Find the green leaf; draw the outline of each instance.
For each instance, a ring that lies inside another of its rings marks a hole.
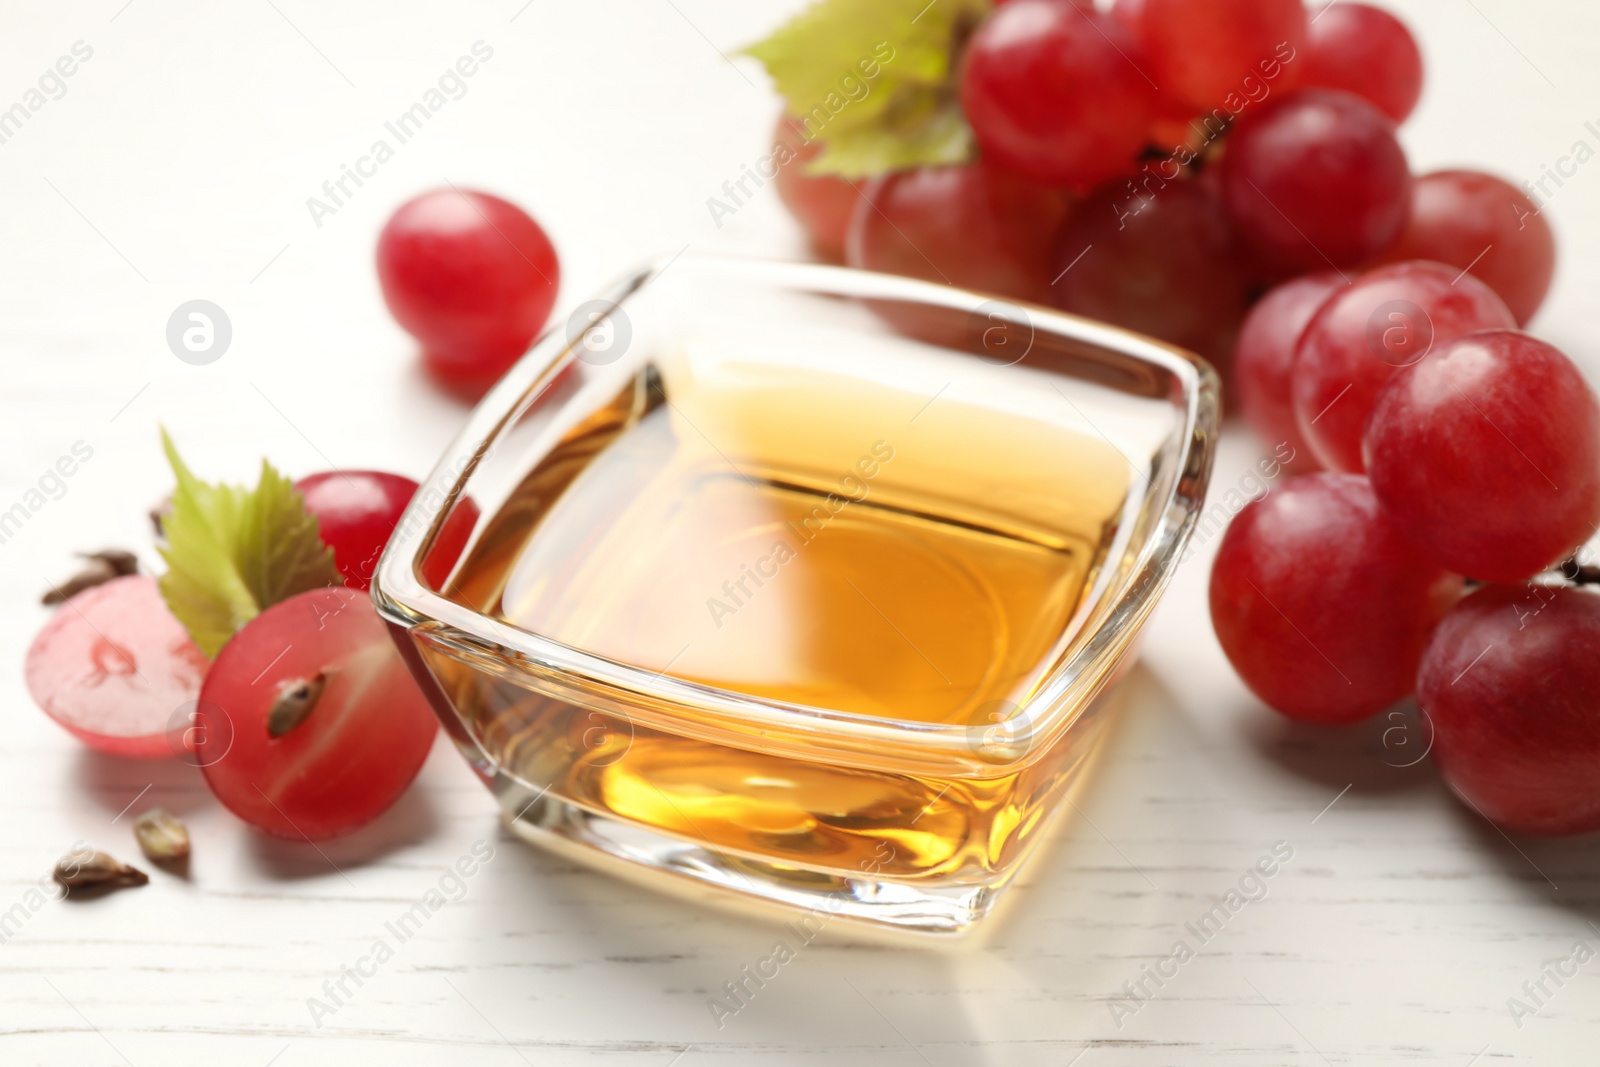
[[[958,105],[956,64],[963,42],[990,7],[988,0],[821,0],[746,52],[763,62],[805,139],[824,146],[807,171],[860,178],[915,165],[961,163],[973,157],[973,138]]]
[[[163,446],[177,479],[170,513],[162,519],[166,545],[160,550],[169,568],[159,581],[165,602],[203,652],[212,658],[240,627],[268,607],[300,592],[342,583],[330,549],[320,538],[317,520],[291,482],[264,461],[256,488],[208,484],[193,476],[163,428]]]

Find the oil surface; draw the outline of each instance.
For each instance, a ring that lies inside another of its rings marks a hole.
[[[1075,611],[1127,482],[1126,468],[1105,443],[1063,430],[1051,442],[1039,427],[1005,427],[1001,415],[936,402],[915,421],[865,415],[904,407],[854,387],[849,410],[838,412],[840,383],[804,379],[790,382],[738,381],[645,406],[541,515],[525,515],[540,526],[507,570],[497,610],[509,622],[592,653],[717,687],[794,703],[898,719],[955,723],[1014,693],[1041,664]],[[1079,459],[1077,478],[1060,477],[1067,457]],[[1034,486],[1036,512],[1014,490]],[[939,461],[965,448],[969,453],[959,466]],[[545,466],[571,466],[560,448]],[[990,449],[991,463],[971,463],[973,455]],[[832,406],[833,418],[807,416]]]

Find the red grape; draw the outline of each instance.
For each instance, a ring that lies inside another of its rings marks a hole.
[[[1222,176],[1225,204],[1242,234],[1268,261],[1303,270],[1357,266],[1383,253],[1401,233],[1409,210],[1411,178],[1392,121],[1365,100],[1347,93],[1314,88],[1268,102],[1262,109],[1244,114],[1229,135]]]
[[[1270,495],[1246,506],[1228,527],[1214,563],[1210,583],[1211,616],[1219,641],[1241,678],[1266,703],[1291,718],[1326,724],[1345,724],[1365,718],[1409,694],[1429,633],[1459,595],[1461,580],[1430,563],[1407,542],[1380,509],[1366,479],[1355,474],[1317,473],[1291,478]]]
[[[1524,193],[1495,176],[1467,170],[1450,170],[1422,176],[1414,182],[1409,220],[1396,245],[1383,256],[1387,262],[1426,258],[1470,271],[1501,295],[1520,325],[1528,322],[1545,299],[1553,277],[1556,253],[1554,236],[1542,213]]]
[[[382,552],[419,485],[403,476],[383,472],[350,470],[322,472],[298,480],[294,487],[302,493],[308,510],[317,517],[322,540],[334,550],[336,565],[350,588],[368,590]],[[437,589],[444,582],[470,536],[479,514],[470,500],[463,500],[452,512],[423,565],[423,578]]]
[[[432,745],[438,723],[367,597],[343,587],[308,591],[271,606],[239,630],[222,649],[205,680],[199,703],[197,759],[211,789],[229,810],[258,829],[284,838],[320,840],[351,832],[388,809],[418,773]],[[321,678],[326,684],[301,722],[275,737],[268,730],[273,708],[291,688]]]
[[[502,199],[482,192],[441,189],[425,193],[402,205],[385,225],[377,246],[377,268],[385,299],[396,320],[423,345],[425,369],[446,389],[471,400],[481,396],[523,353],[545,323],[556,297],[560,274],[555,250],[539,225],[521,209]]]
[[[1418,362],[1431,348],[1476,330],[1508,328],[1516,323],[1497,294],[1475,278],[1445,265],[1409,261],[1372,270],[1327,300],[1316,313],[1297,346],[1291,386],[1296,417],[1302,433],[1318,462],[1328,469],[1362,471],[1361,436],[1378,389],[1402,367]]]
[[[1309,23],[1301,85],[1343,90],[1362,96],[1399,124],[1408,117],[1420,97],[1423,83],[1423,61],[1412,34],[1401,21],[1387,11],[1368,5],[1347,0],[1327,4]]]
[[[1130,171],[1156,110],[1156,92],[1141,67],[1136,45],[1123,27],[1105,15],[1054,0],[1015,0],[991,13],[973,35],[966,50],[960,88],[962,105],[984,154],[994,161],[1045,183],[1088,185]]]
[[[828,174],[814,175],[806,172],[807,165],[821,150],[821,142],[805,143],[793,120],[783,116],[775,131],[775,137],[790,147],[795,154],[779,167],[774,181],[778,195],[790,213],[805,229],[814,248],[825,260],[843,262],[847,228],[853,209],[861,197],[856,186],[837,176]]]
[[[1441,564],[1474,578],[1503,582],[1525,578],[1566,557],[1600,528],[1600,404],[1576,367],[1558,349],[1519,332],[1504,330],[1471,334],[1437,349],[1418,365],[1392,379],[1377,395],[1365,432],[1366,455],[1375,493],[1402,531]]]
[[[197,697],[210,663],[166,606],[155,579],[142,575],[127,575],[81,592],[64,602],[28,648],[24,671],[28,690],[43,710],[88,746],[114,755],[149,758],[172,756],[182,750],[180,708]]]
[[[1600,706],[1600,597],[1579,588],[1486,586],[1461,602],[1438,627],[1423,659],[1417,689],[1419,702],[1432,722],[1435,738],[1431,754],[1451,788],[1493,823],[1515,832],[1549,835],[1581,833],[1600,829]]]
[[[1263,441],[1272,445],[1286,443],[1293,447],[1295,458],[1290,468],[1298,473],[1316,469],[1317,463],[1297,424],[1292,401],[1291,376],[1297,343],[1319,307],[1347,282],[1338,273],[1330,271],[1299,276],[1274,288],[1257,302],[1243,323],[1235,351],[1233,372],[1238,403],[1242,414]]]
[[[1214,196],[1196,182],[1178,179],[1141,197],[1130,194],[1126,182],[1113,182],[1096,189],[1079,204],[1060,234],[1050,300],[1062,309],[1132,329],[1197,352],[1215,361],[1227,355],[1246,306],[1246,281],[1236,262],[1235,238]]]
[[[1116,21],[1128,27],[1142,48],[1151,77],[1165,97],[1195,111],[1209,111],[1222,105],[1231,93],[1244,99],[1251,83],[1270,81],[1279,92],[1293,87],[1300,75],[1295,59],[1307,36],[1306,14],[1300,0],[1118,0],[1113,9]]]
[[[1048,288],[1053,240],[1069,204],[1062,191],[1042,187],[985,162],[955,166],[929,167],[889,174],[866,185],[853,213],[847,241],[847,262],[855,267],[916,277],[1032,301],[1042,301]]]
[[[1150,123],[1149,142],[1165,152],[1176,152],[1179,146],[1185,146],[1197,154],[1209,143],[1201,122],[1194,119],[1197,108],[1158,91],[1155,95],[1155,118]],[[1138,42],[1144,16],[1144,0],[1123,0],[1110,10],[1110,15]]]
[[[1136,40],[1143,34],[1143,22],[1147,0],[1114,0],[1110,10],[1111,17],[1125,28]]]

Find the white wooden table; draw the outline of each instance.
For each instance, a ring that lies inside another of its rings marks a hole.
[[[714,0],[505,0],[499,3],[75,0],[0,13],[0,109],[82,40],[93,53],[0,149],[5,218],[0,274],[0,511],[80,440],[94,455],[0,550],[0,913],[24,905],[0,949],[0,1061],[9,1064],[796,1064],[1067,1065],[1593,1062],[1600,1033],[1600,962],[1586,963],[1531,1016],[1514,1020],[1507,1003],[1581,941],[1600,949],[1600,841],[1511,842],[1453,802],[1426,763],[1405,769],[1421,741],[1381,721],[1342,733],[1295,729],[1254,702],[1226,668],[1203,609],[1211,544],[1184,568],[1155,621],[1101,769],[986,938],[958,952],[871,947],[830,929],[720,1029],[706,1000],[772,947],[777,928],[656,896],[529,850],[500,833],[490,799],[441,739],[417,786],[378,824],[321,850],[261,840],[220,809],[188,766],[116,761],[89,753],[32,707],[19,671],[45,583],[70,572],[69,551],[124,543],[149,553],[144,510],[168,487],[155,424],[167,424],[205,475],[243,479],[264,452],[287,471],[370,466],[423,474],[462,415],[418,378],[409,342],[384,313],[371,264],[374,234],[397,202],[446,181],[503,192],[537,212],[561,249],[566,307],[647,255],[684,248],[800,255],[800,239],[768,190],[717,228],[704,201],[763,151],[776,103],[757,67],[726,58],[794,6]],[[1431,61],[1430,89],[1404,135],[1417,170],[1461,162],[1533,179],[1583,141],[1600,149],[1600,10],[1577,0],[1405,0]],[[127,810],[155,802],[182,813],[196,840],[192,874],[97,900],[27,907],[35,883],[79,838],[131,855]],[[1549,204],[1564,251],[1558,286],[1536,329],[1600,368],[1600,163],[1578,168]],[[480,39],[494,54],[414,139],[317,225],[305,205]],[[324,1018],[307,1008],[478,840],[495,850],[465,890]],[[198,297],[218,302],[232,319],[232,348],[211,366],[184,365],[166,349],[164,323],[176,305]],[[1204,944],[1187,930],[1278,844],[1293,857]],[[1237,485],[1261,447],[1237,430],[1217,463],[1216,489]],[[1180,938],[1196,951],[1182,966],[1165,962]]]

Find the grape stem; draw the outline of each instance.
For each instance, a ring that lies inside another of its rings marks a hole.
[[[1584,565],[1579,563],[1575,556],[1562,564],[1559,569],[1563,577],[1572,584],[1580,586],[1592,584],[1600,584],[1600,565]]]

